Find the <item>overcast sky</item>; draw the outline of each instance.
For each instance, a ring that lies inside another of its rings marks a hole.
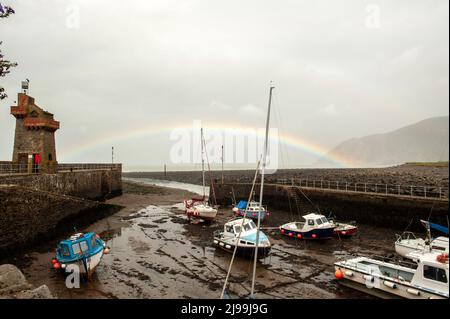
[[[207,126],[264,127],[269,82],[274,80],[274,111],[271,126],[314,147],[281,147],[283,166],[307,166],[316,161],[319,153],[330,149],[346,139],[389,131],[430,117],[448,115],[449,93],[449,9],[447,0],[407,0],[365,1],[361,0],[321,1],[282,0],[278,1],[244,0],[142,0],[124,1],[0,0],[1,4],[14,6],[17,14],[0,22],[0,38],[4,55],[20,64],[8,77],[1,79],[1,85],[7,89],[10,98],[0,103],[0,160],[11,160],[15,119],[8,113],[23,79],[30,78],[30,95],[36,98],[36,103],[54,114],[62,128],[56,133],[58,162],[109,162],[111,157],[110,150],[114,144],[116,160],[124,163],[130,168],[171,166],[169,153],[175,142],[169,139],[171,129],[200,120]]]

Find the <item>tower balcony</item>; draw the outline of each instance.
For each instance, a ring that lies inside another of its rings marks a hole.
[[[26,128],[33,129],[45,128],[51,131],[55,131],[59,129],[60,125],[60,123],[59,122],[52,119],[34,118],[25,118],[24,120],[24,124]]]
[[[27,113],[25,106],[21,105],[17,106],[11,106],[10,111],[11,114],[17,118],[18,117],[24,117]]]

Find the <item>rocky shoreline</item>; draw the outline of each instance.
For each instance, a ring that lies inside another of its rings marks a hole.
[[[45,284],[35,288],[29,283],[23,274],[16,266],[9,264],[0,265],[0,299],[53,299],[54,297],[47,286]]]

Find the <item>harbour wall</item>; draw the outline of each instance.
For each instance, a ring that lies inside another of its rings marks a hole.
[[[118,211],[120,207],[99,202],[42,190],[38,190],[17,185],[0,185],[0,258],[4,257],[20,248],[25,248],[30,247],[39,242],[51,239],[59,234],[63,234],[74,231],[74,227],[81,227]]]
[[[99,169],[97,170],[84,170],[61,172],[53,174],[20,174],[0,175],[0,258],[9,252],[13,252],[20,248],[30,247],[34,244],[55,237],[59,234],[65,234],[73,232],[75,226],[87,225],[99,219],[118,211],[120,207],[101,203],[106,199],[122,194],[121,169]]]
[[[422,198],[354,192],[348,192],[294,187],[283,185],[265,184],[264,189],[264,203],[268,206],[268,210],[275,209],[286,212],[286,219],[293,215],[299,220],[304,213],[320,211],[323,215],[328,216],[331,212],[339,220],[353,220],[359,223],[401,230],[405,229],[423,232],[423,228],[420,224],[421,219],[430,221],[444,225],[448,224],[449,201],[427,198]],[[231,205],[233,200],[233,192],[236,200],[247,200],[251,189],[251,184],[235,183],[228,184],[216,184],[214,189],[218,205]],[[255,185],[255,194],[259,194],[260,184]],[[210,199],[214,197],[212,187],[210,193]]]
[[[98,170],[85,170],[61,172],[53,174],[17,174],[0,176],[0,184],[13,185],[19,185],[34,189],[82,198],[94,200],[102,200],[122,194],[122,187],[121,170],[116,170],[100,169]]]

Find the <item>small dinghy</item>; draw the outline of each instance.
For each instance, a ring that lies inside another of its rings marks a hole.
[[[335,263],[335,277],[344,285],[370,294],[382,298],[434,299],[442,299],[449,298],[449,258],[448,254],[436,252],[415,252],[410,254],[409,258],[418,263],[410,266],[401,265],[397,262],[388,262],[381,260],[365,257],[358,257]]]
[[[426,227],[427,231],[427,235],[425,239],[423,238],[417,238],[414,233],[410,232],[405,232],[400,235],[397,235],[397,239],[395,243],[395,249],[397,253],[402,257],[410,259],[410,253],[417,251],[433,251],[440,252],[449,253],[449,241],[448,237],[441,236],[436,238],[431,238],[431,228],[436,229],[448,235],[448,228],[446,228],[437,224],[431,223],[427,221],[421,220],[422,224]]]
[[[244,216],[256,220],[258,219],[258,215],[260,216],[260,220],[263,221],[270,214],[264,206],[260,206],[258,202],[254,201],[249,202],[241,200],[232,210],[235,215],[238,216]]]
[[[330,219],[330,223],[335,226],[334,231],[334,236],[341,238],[349,238],[356,234],[358,231],[358,227],[353,223],[346,223],[338,222]]]
[[[87,276],[88,278],[94,273],[96,268],[99,264],[104,254],[108,254],[110,249],[106,247],[106,244],[99,236],[92,232],[80,233],[75,234],[68,239],[62,241],[58,244],[55,257],[52,261],[53,267],[55,269],[66,269],[68,265],[74,264],[78,266],[80,274]]]
[[[223,231],[216,231],[214,234],[214,244],[228,252],[233,253],[236,246],[237,246],[236,253],[246,257],[252,257],[255,253],[257,228],[256,224],[251,219],[241,218],[235,218],[226,223]],[[258,258],[265,258],[269,253],[271,248],[271,244],[267,236],[261,231],[259,231],[258,253],[257,254]]]
[[[332,238],[334,235],[334,230],[336,226],[329,222],[327,218],[323,215],[312,213],[302,216],[305,220],[305,222],[291,222],[283,225],[279,227],[282,234],[291,237],[301,239],[315,239],[315,240]]]

